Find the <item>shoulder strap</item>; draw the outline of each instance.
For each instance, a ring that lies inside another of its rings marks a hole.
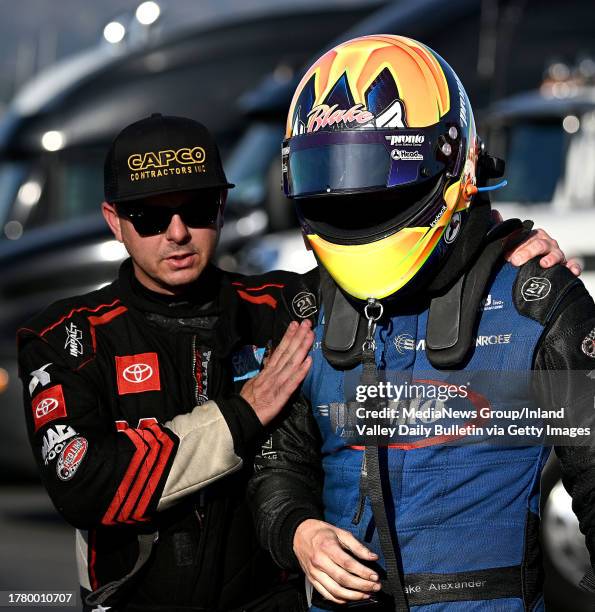
[[[496,269],[501,263],[506,241],[513,232],[530,229],[517,219],[511,219],[494,227],[486,236],[484,247],[473,264],[446,293],[432,299],[429,312],[426,334],[426,354],[431,364],[438,369],[452,369],[463,364],[471,348],[477,322],[479,306],[487,285]]]
[[[347,369],[352,368],[361,363],[362,355],[362,347],[366,333],[366,327],[360,313],[338,288],[333,280],[323,266],[319,266],[321,295],[325,319],[322,346],[324,356],[331,365],[338,369]]]

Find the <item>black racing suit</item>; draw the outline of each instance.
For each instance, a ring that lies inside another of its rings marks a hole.
[[[18,331],[19,359],[28,431],[41,478],[60,514],[76,528],[77,560],[83,597],[97,590],[86,609],[102,604],[112,610],[291,610],[300,607],[297,592],[257,542],[245,498],[245,485],[252,469],[255,442],[262,441],[265,430],[250,406],[238,393],[242,382],[257,372],[262,355],[254,345],[256,338],[242,338],[243,323],[236,305],[244,303],[258,313],[273,310],[260,289],[245,291],[242,281],[210,266],[201,276],[191,295],[175,300],[149,292],[135,279],[130,259],[123,264],[117,281],[99,290],[53,304]]]

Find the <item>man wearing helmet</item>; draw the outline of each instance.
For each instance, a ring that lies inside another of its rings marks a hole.
[[[537,258],[516,269],[502,257],[507,237],[524,229],[518,220],[492,226],[487,180],[502,176],[503,162],[489,156],[477,137],[472,110],[460,80],[444,60],[425,45],[404,37],[380,35],[350,40],[324,54],[305,74],[291,102],[282,154],[284,191],[294,201],[306,238],[320,265],[293,288],[294,300],[287,300],[297,318],[311,318],[315,326],[314,361],[292,410],[262,449],[251,488],[259,537],[281,567],[302,568],[317,591],[312,609],[340,609],[346,604],[402,611],[544,610],[539,543],[539,477],[554,444],[591,556],[595,555],[595,463],[588,420],[580,410],[592,404],[594,382],[583,372],[594,369],[592,339],[595,334],[595,304],[580,281],[560,265],[542,271]],[[556,408],[570,407],[568,416],[587,433],[571,447],[566,438],[528,434],[519,439],[500,437],[493,414],[512,415],[518,407],[536,408],[541,400]],[[414,395],[388,395],[388,390],[435,389],[448,383],[456,392],[447,406],[472,408],[449,417],[427,411]],[[526,373],[562,370],[567,377],[542,379],[536,398]]]

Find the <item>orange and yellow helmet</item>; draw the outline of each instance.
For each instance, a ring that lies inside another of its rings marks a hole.
[[[282,152],[284,194],[294,199],[303,230],[317,258],[344,291],[357,299],[382,298],[395,294],[419,276],[422,269],[445,254],[459,234],[464,220],[462,214],[469,206],[474,191],[479,144],[470,103],[456,72],[436,53],[422,44],[406,37],[390,35],[371,35],[350,40],[328,51],[309,68],[297,88],[290,106]]]

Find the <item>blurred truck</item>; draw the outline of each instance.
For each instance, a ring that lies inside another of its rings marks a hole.
[[[590,82],[595,75],[595,61],[585,58],[574,70],[562,65],[551,67],[550,72],[557,70],[570,78],[555,80],[549,79],[537,90],[521,94],[498,102],[489,109],[484,118],[482,134],[492,153],[505,159],[508,186],[491,194],[494,204],[505,217],[529,218],[556,238],[568,256],[578,257],[584,268],[583,281],[595,296],[595,241],[592,236],[595,225],[595,83]]]

